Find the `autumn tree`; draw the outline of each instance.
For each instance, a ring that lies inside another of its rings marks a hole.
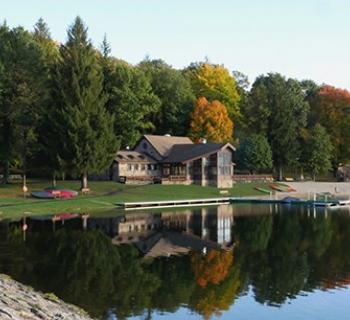
[[[205,287],[209,284],[218,284],[223,281],[226,277],[233,262],[233,253],[215,250],[210,250],[206,255],[202,255],[196,252],[192,253],[191,259],[191,263],[195,276],[198,286]]]
[[[240,98],[235,79],[223,65],[216,65],[205,62],[195,63],[190,65],[184,72],[190,80],[194,92],[197,98],[204,97],[210,101],[218,100],[227,107],[228,115],[232,121],[236,121],[240,116],[240,111],[239,106]]]
[[[196,104],[191,116],[190,134],[193,139],[197,142],[201,137],[213,142],[226,142],[232,140],[233,127],[233,123],[230,119],[226,108],[223,104],[216,100],[209,102],[205,97],[201,97],[197,99]]]
[[[334,147],[334,158],[333,165],[335,169],[340,162],[346,162],[350,161],[350,93],[349,91],[333,87],[328,85],[323,85],[317,93],[317,94],[310,98],[311,113],[310,116],[310,124],[315,125],[318,123],[325,128],[330,137],[332,143]]]

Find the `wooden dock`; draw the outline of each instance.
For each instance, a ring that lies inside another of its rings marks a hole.
[[[116,205],[126,210],[136,210],[156,208],[161,208],[182,207],[205,206],[224,204],[231,204],[231,198],[227,197],[223,197],[221,198],[195,199],[179,200],[155,201],[131,202],[119,203]]]
[[[222,197],[218,198],[195,199],[177,200],[155,201],[130,202],[118,203],[116,205],[120,208],[127,210],[139,210],[159,208],[191,207],[200,206],[216,206],[221,204],[244,203],[269,204],[294,205],[301,205],[311,207],[340,208],[338,207],[350,206],[350,200],[331,199],[323,201],[321,200],[291,199],[292,200],[280,199],[254,198],[233,197]]]

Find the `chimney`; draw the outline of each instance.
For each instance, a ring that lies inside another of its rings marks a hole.
[[[199,143],[204,144],[208,143],[207,142],[207,139],[203,138],[200,138],[199,141]]]
[[[166,134],[163,136],[170,137],[172,136],[170,134]]]

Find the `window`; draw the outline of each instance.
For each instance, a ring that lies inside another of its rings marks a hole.
[[[152,169],[153,171],[153,165],[149,164],[147,166],[147,170],[151,171]]]
[[[139,170],[139,165],[137,164],[134,165],[134,170],[137,171]]]
[[[141,166],[141,171],[145,171],[145,165],[143,163]]]
[[[142,147],[145,151],[146,149],[147,151],[148,145],[145,141],[142,145]]]
[[[133,167],[132,164],[128,164],[127,166],[127,170],[130,171],[132,171]]]

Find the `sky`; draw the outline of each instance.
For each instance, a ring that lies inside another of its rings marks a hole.
[[[10,27],[21,25],[30,30],[41,16],[48,24],[53,38],[61,42],[65,42],[67,29],[77,15],[82,17],[89,29],[89,36],[95,45],[99,47],[105,33],[112,48],[112,54],[133,64],[137,63],[147,56],[153,59],[160,58],[176,68],[183,68],[192,62],[201,61],[208,58],[210,62],[222,64],[231,71],[238,70],[248,76],[251,83],[259,75],[277,71],[285,76],[300,79],[311,79],[320,84],[325,83],[350,90],[350,0],[157,0],[0,0],[0,20],[6,20]]]

